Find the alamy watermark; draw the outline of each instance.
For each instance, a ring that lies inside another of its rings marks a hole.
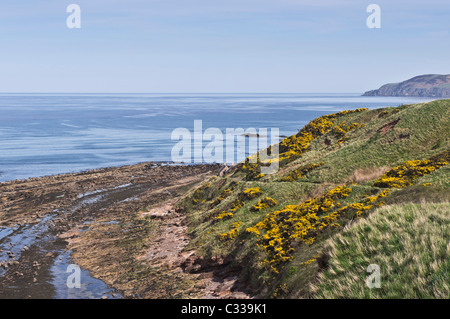
[[[367,13],[371,13],[367,19],[366,22],[367,27],[371,29],[377,28],[377,29],[381,28],[381,9],[379,5],[375,4],[371,4],[366,8]]]
[[[381,286],[381,273],[380,266],[376,264],[370,264],[367,269],[366,272],[371,273],[366,280],[366,283],[367,287],[371,289],[376,288],[380,288]]]
[[[77,4],[71,4],[66,7],[66,12],[71,14],[66,18],[66,24],[69,29],[77,29],[81,28],[81,7]],[[366,20],[366,24],[368,28],[372,29],[376,28],[377,29],[381,28],[381,7],[377,4],[371,4],[367,6],[366,11],[367,13],[371,13]]]
[[[74,264],[69,264],[66,270],[66,273],[72,273],[67,277],[66,281],[66,285],[69,289],[76,288],[81,288],[81,269],[78,265]]]
[[[72,13],[67,17],[66,22],[66,24],[69,29],[74,29],[74,28],[78,29],[81,28],[81,9],[79,5],[75,4],[71,4],[67,6],[66,11],[68,13]]]
[[[186,128],[178,128],[174,130],[171,135],[171,139],[177,142],[172,149],[171,154],[172,162],[183,163],[238,163],[248,159],[249,163],[255,164],[257,163],[261,164],[261,174],[272,174],[279,170],[279,149],[278,145],[279,139],[279,128],[273,128],[269,129],[265,128],[249,128],[245,129],[241,128],[226,128],[224,133],[220,128],[208,128],[203,131],[203,124],[202,120],[194,120],[194,132]]]

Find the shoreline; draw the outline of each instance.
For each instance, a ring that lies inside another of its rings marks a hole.
[[[164,165],[160,162],[145,162],[138,164],[104,168],[75,173],[70,173],[10,181],[0,183],[0,230],[3,234],[0,239],[0,298],[54,298],[57,288],[52,283],[51,270],[61,254],[71,254],[71,261],[88,271],[92,277],[102,281],[124,298],[165,298],[172,297],[195,298],[202,294],[202,285],[206,284],[195,275],[180,271],[180,266],[192,253],[181,256],[176,265],[169,264],[170,260],[157,263],[153,258],[142,258],[143,252],[153,249],[160,252],[157,240],[166,237],[171,238],[173,256],[180,254],[183,246],[178,246],[177,236],[164,236],[166,231],[175,231],[185,244],[189,239],[186,232],[180,234],[185,226],[182,216],[168,209],[162,215],[175,214],[170,216],[153,216],[147,213],[167,202],[173,203],[195,185],[212,176],[219,174],[222,164],[210,164]],[[27,238],[27,241],[21,240],[12,241],[16,238]]]
[[[19,178],[2,181],[0,179],[0,186],[4,183],[15,183],[24,182],[32,180],[38,180],[44,178],[61,177],[65,176],[82,175],[92,173],[96,173],[102,172],[113,169],[119,169],[144,164],[154,164],[156,168],[156,166],[163,166],[167,165],[172,166],[181,166],[204,165],[221,165],[213,163],[212,164],[206,163],[176,163],[172,161],[146,161],[129,164],[108,166],[89,169],[83,169],[79,171],[65,172],[51,174],[38,176],[31,176],[24,178]],[[0,171],[0,178],[4,172]]]

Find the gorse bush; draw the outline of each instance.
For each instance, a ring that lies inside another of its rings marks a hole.
[[[231,229],[229,232],[218,234],[219,239],[222,241],[227,241],[235,239],[237,237],[238,233],[239,226],[243,223],[239,222],[236,222],[231,225]]]
[[[215,220],[220,220],[233,218],[233,216],[234,216],[232,212],[222,211],[220,214],[214,217]]]
[[[279,144],[279,158],[277,159],[281,165],[285,165],[301,157],[309,148],[312,141],[328,132],[332,130],[333,126],[338,118],[353,113],[367,111],[367,108],[359,108],[359,109],[348,111],[343,111],[336,113],[323,116],[311,121],[296,134],[292,136],[283,139]],[[246,173],[246,180],[258,180],[265,176],[261,172],[259,154],[258,153],[246,159],[245,163],[241,166],[240,170]],[[345,126],[345,122],[344,125],[341,124],[336,130],[335,134],[342,131],[344,133],[338,133],[344,137],[345,137],[346,132],[357,128],[360,124],[354,123],[349,126]],[[268,148],[270,154],[271,147]],[[257,160],[250,161],[250,159],[255,159]]]
[[[251,209],[253,211],[261,211],[273,206],[277,205],[277,202],[273,199],[269,197],[264,197],[266,198],[261,199],[258,203],[252,206]]]
[[[247,232],[256,234],[259,238],[259,246],[263,248],[267,258],[262,261],[272,270],[277,273],[280,265],[292,260],[292,254],[294,250],[292,243],[297,240],[306,244],[312,244],[321,231],[329,227],[339,227],[338,220],[341,216],[352,214],[357,218],[374,207],[374,203],[380,198],[388,196],[387,190],[381,192],[375,196],[367,196],[363,202],[352,203],[341,208],[337,200],[347,197],[353,190],[346,186],[338,186],[319,197],[314,198],[298,205],[289,205],[280,210],[268,214],[265,219],[254,226],[246,229]],[[399,188],[409,186],[415,178],[428,174],[448,163],[440,160],[409,161],[389,171],[373,185],[378,186],[389,178],[396,178],[395,183],[387,183],[382,185],[389,188]],[[382,201],[377,206],[383,205]]]
[[[195,205],[202,202],[206,199],[207,195],[207,191],[210,189],[211,185],[208,183],[199,188],[195,191],[192,197],[192,203]]]
[[[350,111],[344,111],[320,117],[310,122],[295,135],[283,139],[279,144],[280,162],[284,164],[288,163],[302,156],[303,153],[307,151],[312,141],[321,136],[332,129],[335,122],[339,117],[353,113],[367,111],[367,108],[361,108]],[[353,125],[351,129],[356,128]]]
[[[245,162],[242,166],[241,170],[245,172],[246,180],[258,180],[265,176],[261,173],[261,169],[260,164],[256,163],[250,163],[250,161],[248,157]]]
[[[338,199],[347,197],[352,190],[345,186],[339,186],[327,192],[320,197],[312,199],[298,205],[287,205],[282,209],[268,214],[265,219],[254,226],[246,229],[247,232],[256,234],[259,238],[258,245],[262,248],[265,253],[266,257],[262,262],[272,270],[278,273],[278,266],[291,260],[293,251],[292,243],[297,240],[309,244],[313,243],[319,231],[330,224],[326,224],[327,221],[331,223],[331,219],[322,219],[318,216],[328,212],[336,205],[334,204]]]
[[[345,121],[344,120],[341,124],[334,126],[331,130],[332,135],[339,139],[338,142],[343,142],[348,132],[357,128],[361,126],[360,125],[359,123],[351,123],[353,124],[347,126]]]
[[[259,187],[255,187],[257,188],[249,188],[244,190],[240,195],[242,196],[239,196],[244,198],[242,199],[252,199],[257,197],[262,194],[262,192]]]
[[[233,218],[234,216],[234,212],[235,212],[246,204],[246,200],[254,199],[255,198],[259,196],[263,193],[258,186],[257,188],[250,188],[246,189],[240,193],[239,194],[237,198],[229,205],[231,207],[227,210],[224,210],[215,216],[214,217],[214,221],[219,221]]]
[[[417,160],[407,161],[403,163],[403,164],[393,168],[387,172],[379,179],[372,185],[383,188],[401,188],[412,185],[414,180],[419,177],[433,172],[437,169],[448,164],[448,151],[443,153],[436,156],[431,159],[425,160]]]

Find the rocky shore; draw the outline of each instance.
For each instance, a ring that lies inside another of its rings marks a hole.
[[[57,288],[53,283],[51,270],[61,253],[71,252],[71,262],[78,265],[92,276],[102,281],[117,292],[114,296],[129,298],[169,298],[173,297],[192,298],[204,297],[208,298],[231,297],[230,288],[238,283],[226,273],[217,281],[211,261],[200,263],[195,258],[195,251],[183,251],[189,240],[183,214],[171,209],[178,199],[193,186],[207,178],[218,174],[224,168],[220,165],[172,165],[152,162],[128,166],[101,169],[78,173],[35,178],[0,183],[0,298],[55,298]],[[199,272],[199,263],[208,269]]]

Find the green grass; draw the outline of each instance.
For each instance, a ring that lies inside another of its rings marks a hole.
[[[390,115],[380,118],[376,116],[383,110],[376,110],[354,115],[351,120],[364,124],[364,127],[348,133],[349,140],[340,146],[327,148],[322,145],[325,137],[318,139],[312,143],[312,151],[304,156],[299,162],[315,158],[319,161],[324,161],[325,165],[310,174],[310,179],[316,181],[339,183],[350,177],[357,168],[377,168],[385,166],[391,167],[406,160],[426,158],[448,148],[450,135],[450,100],[440,100],[429,103],[402,106],[399,112],[389,108]],[[376,132],[383,126],[400,118],[400,122],[384,135]]]
[[[329,132],[311,142],[309,150],[300,158],[280,168],[279,172],[272,175],[267,175],[257,181],[245,181],[242,173],[238,171],[224,177],[216,177],[204,182],[210,185],[200,198],[204,203],[192,204],[193,189],[178,205],[184,207],[188,219],[191,241],[187,248],[196,250],[198,254],[206,257],[219,256],[230,257],[235,265],[239,265],[242,270],[241,274],[261,296],[280,298],[308,298],[312,296],[310,285],[315,279],[319,271],[318,261],[304,263],[315,258],[322,252],[324,244],[329,238],[341,232],[343,228],[328,229],[322,232],[312,245],[295,243],[292,261],[283,266],[279,274],[274,274],[260,265],[260,258],[264,257],[262,250],[257,247],[257,240],[253,234],[246,233],[245,229],[253,226],[265,218],[266,214],[281,209],[287,205],[296,205],[349,181],[356,181],[359,185],[351,185],[352,191],[348,198],[341,200],[341,206],[364,202],[365,196],[374,196],[382,190],[373,186],[373,182],[391,168],[408,160],[427,159],[450,148],[450,100],[437,100],[432,102],[373,110],[346,115],[338,119],[334,125],[338,125],[343,121],[361,124],[358,128],[347,133],[345,141],[341,143]],[[389,205],[427,202],[436,204],[449,202],[450,167],[445,166],[429,174],[418,178],[413,185],[402,189],[392,189],[382,201]],[[245,205],[233,213],[233,218],[228,220],[214,221],[215,212],[227,209],[243,190],[252,187],[260,187],[264,194],[259,197],[246,201]],[[289,182],[279,181],[289,172],[301,166],[323,162],[325,164],[314,169],[298,180]],[[267,196],[277,200],[277,205],[260,212],[252,212],[249,208],[262,198]],[[218,235],[229,231],[234,222],[241,222],[238,235],[234,240],[223,242],[218,239]],[[211,205],[233,181],[239,183],[227,198],[217,205]],[[338,222],[343,226],[350,224],[354,217],[345,215]],[[362,215],[363,218],[379,214],[374,208]],[[399,119],[398,123],[384,132],[381,128]]]
[[[438,204],[407,204],[388,206],[379,209],[366,219],[361,220],[328,241],[324,249],[329,259],[329,266],[324,272],[320,273],[318,282],[314,286],[315,298],[389,298],[393,299],[404,298],[450,298],[450,261],[448,257],[450,252],[450,203],[440,203]],[[373,263],[380,266],[380,288],[369,288],[366,282],[369,275],[366,268]]]

